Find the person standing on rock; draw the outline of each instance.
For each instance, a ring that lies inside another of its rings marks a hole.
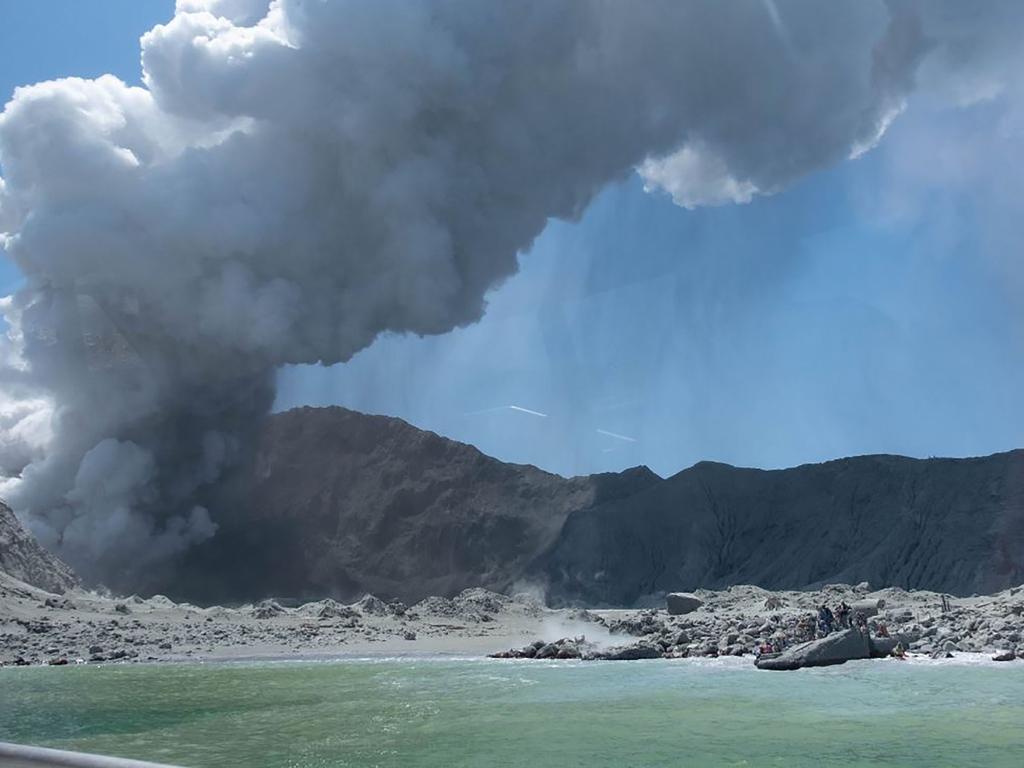
[[[850,628],[850,619],[851,607],[843,600],[839,605],[836,612],[840,628],[845,629]]]
[[[801,618],[799,624],[801,635],[805,640],[813,640],[815,637],[815,620],[813,614],[808,614]]]
[[[857,612],[854,618],[854,623],[857,629],[861,630],[863,632],[867,632],[867,618],[866,614],[862,611],[857,611]]]
[[[831,632],[834,619],[834,616],[832,612],[825,603],[818,608],[818,622],[822,638],[828,636]]]

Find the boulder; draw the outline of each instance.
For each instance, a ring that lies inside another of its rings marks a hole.
[[[582,657],[579,649],[576,645],[567,643],[560,647],[556,655],[556,659],[573,659]]]
[[[1008,661],[1014,661],[1016,657],[1015,652],[1011,650],[1007,650],[996,654],[992,658],[993,661],[1001,662]]]
[[[885,658],[891,655],[893,651],[902,640],[905,649],[910,645],[900,637],[872,637],[869,640],[871,658]]]
[[[690,613],[700,608],[704,604],[701,599],[690,593],[674,592],[666,595],[667,610],[670,615],[682,615]]]
[[[685,630],[681,630],[672,637],[671,642],[673,645],[684,646],[691,642],[691,637]]]
[[[663,652],[656,646],[645,643],[638,643],[633,645],[615,647],[608,650],[595,653],[593,658],[604,660],[632,660],[661,658]]]
[[[843,663],[850,660],[865,659],[871,657],[871,648],[868,636],[855,628],[834,633],[826,637],[798,645],[786,650],[780,654],[770,656],[766,655],[756,660],[756,665],[759,669],[778,670],[792,670],[808,667],[825,666]]]
[[[554,658],[558,655],[559,647],[557,643],[548,643],[537,650],[535,658],[542,659]]]
[[[863,614],[867,619],[878,614],[880,610],[885,607],[885,603],[884,599],[872,599],[856,601],[851,605],[853,617],[859,612]]]

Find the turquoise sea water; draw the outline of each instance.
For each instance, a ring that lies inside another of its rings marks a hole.
[[[382,660],[0,669],[0,740],[98,752],[200,767],[440,766],[621,767],[626,766],[1024,766],[1024,664],[981,665],[860,662],[832,668],[788,673],[756,671],[748,661],[535,662],[486,660]]]

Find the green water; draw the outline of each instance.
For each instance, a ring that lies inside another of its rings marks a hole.
[[[786,673],[758,672],[747,663],[677,661],[562,663],[425,660],[408,660],[0,669],[0,739],[147,759],[199,767],[434,766],[621,767],[628,766],[1024,766],[1024,664],[975,665],[862,662],[826,669]]]

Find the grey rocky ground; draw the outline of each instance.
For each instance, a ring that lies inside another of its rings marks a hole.
[[[511,640],[523,639],[543,625],[545,610],[528,599],[515,600],[481,590],[468,590],[454,599],[429,598],[412,607],[367,596],[350,606],[327,599],[289,608],[273,600],[234,607],[200,607],[157,596],[150,598],[114,598],[78,589],[54,595],[0,573],[0,664],[50,664],[125,661],[170,661],[378,654],[457,653],[480,655]]]
[[[658,610],[635,611],[622,610],[590,612],[617,642],[612,645],[571,637],[543,645],[535,643],[501,652],[497,656],[515,658],[610,658],[739,656],[752,654],[763,640],[779,641],[787,648],[810,639],[806,622],[823,602],[835,607],[841,600],[852,603],[868,600],[883,600],[885,607],[867,621],[871,633],[876,636],[883,624],[890,635],[901,640],[910,652],[933,656],[962,653],[978,653],[1024,659],[1024,587],[1013,588],[990,596],[950,599],[948,611],[944,611],[942,594],[896,588],[873,590],[868,586],[830,585],[819,591],[770,591],[751,586],[738,586],[720,591],[699,590],[695,593],[704,603],[698,610],[677,617]]]
[[[748,585],[696,593],[704,604],[692,613],[673,617],[663,610],[550,610],[526,595],[511,597],[473,588],[452,599],[431,597],[411,606],[366,597],[350,605],[324,600],[290,608],[272,600],[236,607],[199,607],[162,598],[113,598],[75,588],[54,595],[0,573],[0,664],[58,664],[368,655],[453,654],[477,656],[492,654],[546,658],[649,658],[751,654],[762,639],[772,638],[790,645],[804,639],[800,621],[823,601],[835,605],[841,600],[883,599],[886,605],[870,625],[886,624],[891,634],[903,637],[911,650],[922,654],[979,653],[1011,659],[1024,657],[1024,586],[993,595],[954,599],[945,613],[939,593],[835,585],[816,592],[772,592]]]

